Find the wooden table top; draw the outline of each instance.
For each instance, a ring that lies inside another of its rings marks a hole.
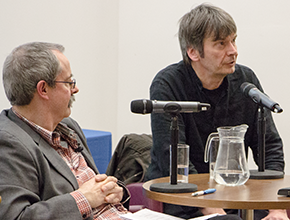
[[[193,193],[163,193],[155,192],[150,190],[150,184],[156,183],[169,182],[169,177],[161,178],[149,181],[143,184],[143,189],[147,197],[154,200],[173,204],[190,206],[203,207],[211,207],[231,209],[290,209],[290,197],[277,195],[278,189],[283,188],[290,187],[290,176],[285,175],[283,179],[268,179],[264,180],[250,179],[243,185],[239,186],[226,186],[218,184],[213,180],[209,181],[209,174],[194,174],[189,176],[189,183],[193,183],[197,185],[198,191],[210,188],[216,188],[216,192],[210,194],[194,197],[190,195]]]

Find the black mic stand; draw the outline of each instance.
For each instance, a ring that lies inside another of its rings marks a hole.
[[[179,111],[175,111],[177,112],[170,112],[171,116],[171,128],[170,126],[171,134],[171,168],[170,183],[157,183],[153,184],[150,186],[150,190],[158,192],[169,193],[181,193],[192,192],[197,191],[197,185],[189,183],[181,183],[177,182],[177,158],[178,136],[179,129],[178,124],[178,116]]]
[[[260,105],[259,104],[258,115],[258,164],[258,170],[250,170],[250,179],[277,179],[284,178],[284,173],[280,171],[270,170],[266,170],[265,167],[265,144],[266,124],[266,118],[264,115],[264,107]]]

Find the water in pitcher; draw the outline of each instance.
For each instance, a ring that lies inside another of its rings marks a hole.
[[[223,153],[227,154],[227,157],[218,165],[220,165],[214,172],[214,179],[215,179],[217,183],[230,186],[235,186],[244,184],[249,178],[249,174],[248,169],[243,166],[246,162],[244,155],[244,149],[240,146],[243,146],[243,140],[239,138],[233,137],[224,137],[223,141],[228,148]]]
[[[244,172],[236,170],[222,170],[224,171],[219,170],[219,171],[214,172],[214,178],[217,183],[224,185],[231,186],[235,186],[242,185],[247,181],[249,177],[247,173],[245,174]]]

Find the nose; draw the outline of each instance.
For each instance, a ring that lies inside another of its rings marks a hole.
[[[230,56],[231,55],[238,55],[237,48],[237,44],[236,46],[235,42],[231,42],[227,45],[229,45],[228,48],[228,52],[226,53]]]
[[[79,92],[79,87],[78,89],[77,85],[74,86],[76,87],[71,90],[73,95],[74,94],[75,94]]]

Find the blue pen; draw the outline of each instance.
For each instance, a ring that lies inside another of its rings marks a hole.
[[[211,188],[203,191],[199,191],[192,193],[192,196],[197,196],[206,194],[213,193],[217,190],[213,188]]]

